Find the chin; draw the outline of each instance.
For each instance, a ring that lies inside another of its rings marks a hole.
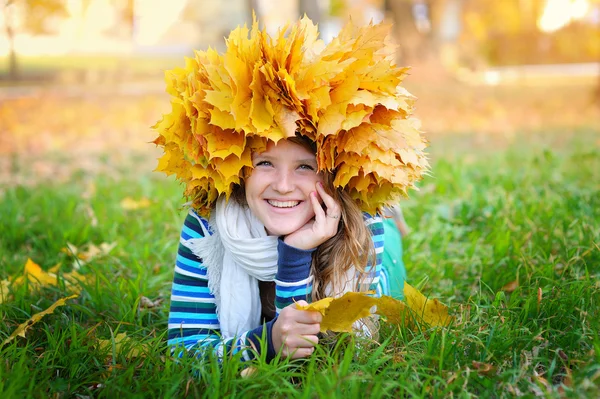
[[[297,221],[287,222],[283,221],[275,223],[273,223],[273,226],[269,226],[265,225],[266,230],[269,232],[269,235],[282,236],[286,236],[298,230],[304,226],[310,218],[306,221]]]
[[[297,229],[287,227],[285,228],[281,227],[273,228],[267,228],[268,233],[269,231],[269,235],[280,236],[286,236],[297,230]]]

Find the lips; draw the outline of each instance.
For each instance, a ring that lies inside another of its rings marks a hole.
[[[299,201],[283,201],[271,200],[267,200],[268,203],[272,206],[278,208],[292,208],[296,206],[301,202]]]

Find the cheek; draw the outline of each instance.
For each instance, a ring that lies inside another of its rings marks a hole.
[[[254,174],[246,178],[244,183],[245,187],[245,192],[246,200],[249,202],[255,195],[258,189],[257,186],[259,181],[255,175]]]

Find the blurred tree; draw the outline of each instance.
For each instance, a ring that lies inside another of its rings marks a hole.
[[[386,0],[384,3],[384,10],[394,23],[394,35],[399,47],[400,53],[401,63],[406,64],[411,64],[416,59],[416,53],[418,49],[424,50],[423,44],[428,39],[418,31],[412,12],[413,4],[412,0]]]
[[[298,10],[301,17],[305,14],[316,24],[321,23],[321,16],[322,12],[318,0],[299,0],[298,5]]]
[[[255,13],[256,13],[256,17],[259,18],[258,11],[258,1],[256,0],[246,0],[246,6],[248,10],[249,14],[249,20],[252,21],[253,15]]]
[[[463,22],[464,26],[460,42],[473,48],[489,63],[496,65],[510,65],[585,62],[592,62],[600,57],[600,50],[597,26],[593,26],[589,21],[572,20],[558,30],[544,31],[539,28],[539,20],[546,5],[546,0],[464,0]],[[599,0],[587,0],[598,8]]]
[[[28,33],[34,35],[49,33],[53,32],[54,25],[52,23],[59,19],[69,16],[66,5],[66,0],[3,0],[2,2],[4,21],[4,30],[9,46],[9,79],[14,80],[19,78],[20,73],[17,60],[17,53],[15,47],[15,38],[18,33]]]
[[[433,64],[440,64],[445,50],[455,52],[454,48],[461,28],[461,11],[464,0],[384,0],[384,10],[393,21],[395,29],[395,36],[401,51],[401,62],[405,64],[411,64],[415,62],[427,62]]]
[[[135,31],[136,4],[136,0],[111,0],[111,3],[116,12],[117,18],[116,22],[109,32],[115,36],[131,40],[133,40]],[[89,7],[89,4],[92,0],[84,0]]]

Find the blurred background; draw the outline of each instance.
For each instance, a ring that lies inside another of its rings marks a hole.
[[[251,24],[254,9],[260,22],[270,33],[305,14],[318,23],[323,40],[330,41],[350,17],[357,24],[387,20],[394,23],[393,38],[398,46],[397,63],[413,68],[403,85],[419,98],[417,113],[432,144],[444,136],[463,137],[465,145],[494,148],[528,136],[532,132],[558,132],[553,139],[576,134],[582,128],[600,133],[600,0],[166,0],[0,0],[0,184],[33,184],[48,180],[67,180],[76,173],[93,174],[103,172],[114,173],[132,167],[145,172],[153,170],[158,154],[149,142],[155,137],[150,128],[170,107],[164,89],[164,70],[184,65],[184,56],[191,56],[194,49],[224,48],[224,37],[239,24]]]

